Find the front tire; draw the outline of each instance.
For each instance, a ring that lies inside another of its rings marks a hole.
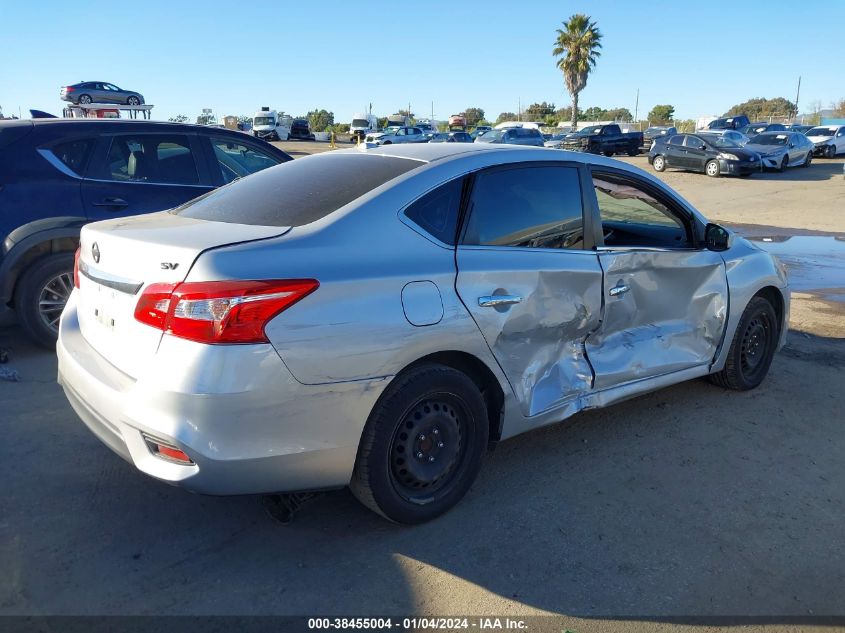
[[[829,159],[835,158],[836,154],[837,154],[836,147],[835,145],[829,145],[826,154],[827,158],[831,158]]]
[[[665,171],[666,166],[664,157],[660,155],[656,155],[652,161],[652,165],[655,171],[660,172]]]
[[[808,152],[804,162],[801,167],[807,168],[811,165],[812,159],[812,151]]]
[[[37,261],[21,276],[16,289],[16,309],[21,326],[27,335],[36,343],[47,348],[54,348],[57,339],[59,318],[73,289],[73,272],[74,260],[73,253],[58,253]]]
[[[785,155],[782,159],[782,160],[777,170],[779,172],[784,172],[788,166],[789,160],[789,159],[788,155]]]
[[[478,474],[487,444],[489,431],[486,404],[478,388],[466,374],[444,365],[426,364],[411,369],[397,377],[380,398],[368,419],[362,438],[350,487],[353,493],[364,505],[390,520],[405,524],[416,524],[428,521],[451,509],[466,493]]]
[[[131,106],[136,106],[140,105],[140,101],[138,97],[134,96],[130,96],[127,101],[127,104]]]
[[[751,300],[742,315],[729,350],[725,366],[722,371],[710,376],[712,382],[724,388],[743,391],[753,389],[761,383],[767,374],[779,339],[780,328],[774,308],[767,299],[757,296]]]
[[[717,160],[711,160],[706,163],[705,168],[705,172],[707,176],[712,177],[718,177],[720,174],[720,168],[719,164]]]

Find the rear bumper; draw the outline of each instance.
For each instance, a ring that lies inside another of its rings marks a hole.
[[[122,373],[90,346],[79,330],[74,293],[63,315],[58,342],[58,379],[72,407],[92,433],[115,452],[151,477],[197,492],[211,494],[250,494],[335,488],[349,484],[363,426],[386,380],[309,386],[296,382],[271,345],[207,346],[165,335],[153,360],[136,380]],[[195,463],[187,466],[160,458],[151,452],[143,435],[171,444],[188,454]]]

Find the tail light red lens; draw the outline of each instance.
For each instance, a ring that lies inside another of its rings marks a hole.
[[[74,264],[73,275],[74,287],[78,289],[80,288],[79,265],[79,260],[81,252],[81,247],[78,247],[75,253],[74,258]]]
[[[239,344],[269,342],[263,330],[271,319],[318,288],[319,281],[311,279],[287,280],[189,282],[176,285],[152,284],[142,293],[135,310],[135,318],[139,321],[178,337],[209,344]]]
[[[68,86],[69,87],[65,87],[66,94],[67,93],[74,92],[75,88]]]

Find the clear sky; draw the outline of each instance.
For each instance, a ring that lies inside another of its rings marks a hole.
[[[357,2],[329,0],[291,3],[280,0],[182,2],[178,0],[109,1],[0,0],[0,104],[7,116],[35,108],[60,114],[59,87],[84,80],[105,80],[144,94],[157,120],[184,113],[193,120],[205,106],[218,114],[251,114],[265,104],[297,116],[317,107],[333,111],[337,122],[345,122],[372,102],[374,114],[387,115],[409,104],[418,116],[434,113],[439,120],[473,105],[484,109],[488,119],[539,100],[565,106],[571,102],[551,54],[556,28],[571,14],[584,11],[597,21],[605,39],[603,53],[580,98],[580,106],[627,107],[633,112],[638,88],[640,119],[656,104],[674,104],[679,119],[719,113],[749,98],[783,96],[794,101],[798,76],[802,76],[800,108],[803,113],[817,100],[825,107],[845,96],[845,0],[815,0],[809,4],[772,0],[706,1],[523,0],[519,2]]]

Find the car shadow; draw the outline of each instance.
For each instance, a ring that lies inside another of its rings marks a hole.
[[[22,383],[0,383],[5,438],[0,445],[0,476],[5,483],[0,542],[0,614],[391,614],[500,613],[539,610],[590,619],[672,619],[746,614],[776,621],[841,613],[845,571],[841,519],[845,504],[841,399],[834,388],[845,364],[845,351],[825,340],[825,364],[789,353],[777,356],[770,376],[757,391],[728,392],[701,380],[688,382],[605,409],[583,412],[566,424],[547,427],[503,443],[488,455],[480,476],[465,499],[453,511],[423,526],[405,527],[392,524],[361,507],[348,491],[327,492],[304,505],[289,526],[270,519],[256,497],[212,497],[193,495],[147,478],[101,445],[76,418],[55,383],[55,363],[49,353],[15,346],[13,359],[22,369]]]
[[[845,163],[840,159],[836,159],[814,158],[810,166],[806,168],[798,167],[791,167],[782,172],[770,171],[765,171],[760,173],[756,173],[751,177],[756,180],[816,181],[829,180],[835,178],[845,178]]]

